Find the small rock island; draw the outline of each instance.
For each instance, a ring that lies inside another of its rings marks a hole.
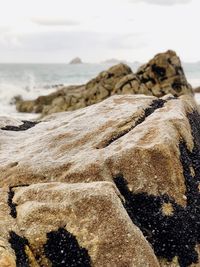
[[[75,64],[82,64],[83,63],[81,59],[82,58],[77,57],[73,59],[68,63],[72,65]]]

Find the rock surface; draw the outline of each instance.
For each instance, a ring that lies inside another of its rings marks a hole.
[[[118,173],[123,173],[129,181],[131,186],[136,188],[137,192],[142,192],[148,186],[149,194],[168,193],[181,204],[185,203],[183,196],[185,191],[185,183],[182,172],[182,164],[180,163],[179,140],[181,135],[187,141],[188,147],[192,148],[192,138],[186,113],[190,106],[188,98],[177,99],[173,98],[166,101],[152,96],[129,95],[123,96],[114,96],[96,105],[68,113],[53,114],[45,118],[39,123],[26,131],[20,132],[10,131],[3,127],[0,138],[1,145],[0,158],[0,186],[8,185],[27,184],[27,179],[31,182],[55,181],[80,182],[86,181],[112,180]],[[169,181],[163,179],[163,174],[168,177]],[[153,169],[148,167],[154,165]],[[11,142],[14,137],[15,142]],[[172,156],[173,161],[169,160]]]
[[[152,249],[144,237],[141,231],[133,224],[125,210],[119,197],[119,193],[113,184],[109,182],[98,182],[94,183],[68,184],[58,183],[34,184],[34,185],[12,188],[13,192],[12,204],[8,208],[16,210],[14,214],[8,210],[5,215],[6,221],[12,220],[13,222],[8,231],[7,227],[4,223],[4,228],[0,229],[0,234],[4,239],[9,241],[16,255],[17,266],[60,266],[67,267],[80,266],[84,267],[95,266],[159,266],[158,262]],[[9,193],[4,189],[1,194],[6,195]],[[9,258],[12,259],[12,253]]]
[[[174,51],[167,51],[166,53],[158,54],[148,63],[143,66],[134,74],[130,68],[125,64],[122,63],[112,67],[106,71],[104,71],[95,78],[84,85],[80,86],[76,86],[64,87],[59,90],[58,91],[47,96],[42,96],[32,101],[24,101],[21,99],[16,100],[16,106],[19,111],[24,112],[31,112],[42,113],[43,116],[49,114],[62,111],[71,111],[97,103],[115,94],[139,94],[152,95],[158,97],[160,97],[170,93],[175,96],[179,96],[185,94],[192,94],[192,88],[188,83],[184,74],[180,60]]]
[[[199,266],[197,247],[200,242],[200,173],[199,169],[200,155],[200,118],[193,97],[189,96],[174,97],[170,94],[162,99],[153,96],[135,95],[115,95],[95,105],[71,112],[54,114],[48,116],[35,125],[26,122],[26,130],[23,122],[2,118],[0,134],[0,169],[1,205],[0,214],[2,218],[0,232],[6,249],[3,255],[9,255],[9,260],[22,259],[33,262],[34,266],[50,266],[49,260],[54,267],[56,260],[72,258],[75,254],[80,256],[81,265],[76,262],[75,266],[131,266],[159,266],[158,259],[161,266]],[[70,244],[74,251],[69,255],[63,252],[63,244]],[[8,128],[5,124],[5,120],[9,122]]]

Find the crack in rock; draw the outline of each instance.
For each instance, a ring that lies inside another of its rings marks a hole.
[[[153,113],[158,109],[162,108],[166,102],[166,100],[160,99],[155,99],[150,106],[144,110],[144,115],[140,118],[129,128],[119,133],[115,136],[114,136],[109,140],[103,146],[99,147],[96,148],[99,149],[107,147],[114,142],[124,136],[140,124],[145,121],[145,119]]]

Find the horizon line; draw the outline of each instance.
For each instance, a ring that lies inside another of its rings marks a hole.
[[[68,62],[37,62],[30,62],[32,61],[24,62],[10,62],[12,61],[6,62],[0,62],[0,64],[58,64],[75,65],[92,64],[116,64],[121,63],[130,64],[128,63],[132,64],[134,63],[145,64],[144,62],[135,60],[136,61],[119,60],[115,59],[119,62],[114,63],[106,62],[106,59],[105,61],[93,62],[83,62],[79,64],[71,64]],[[195,64],[200,63],[200,60],[194,61],[182,61],[181,59],[181,63],[184,64]]]

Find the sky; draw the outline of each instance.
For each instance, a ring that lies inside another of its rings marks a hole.
[[[171,49],[176,51],[183,61],[188,62],[200,61],[200,39],[198,35],[198,30],[200,23],[200,15],[199,17],[200,4],[200,0],[0,0],[0,63],[7,62],[28,62],[65,63],[77,56],[81,57],[84,62],[100,62],[112,58],[116,58],[121,60],[145,62],[158,53]]]

